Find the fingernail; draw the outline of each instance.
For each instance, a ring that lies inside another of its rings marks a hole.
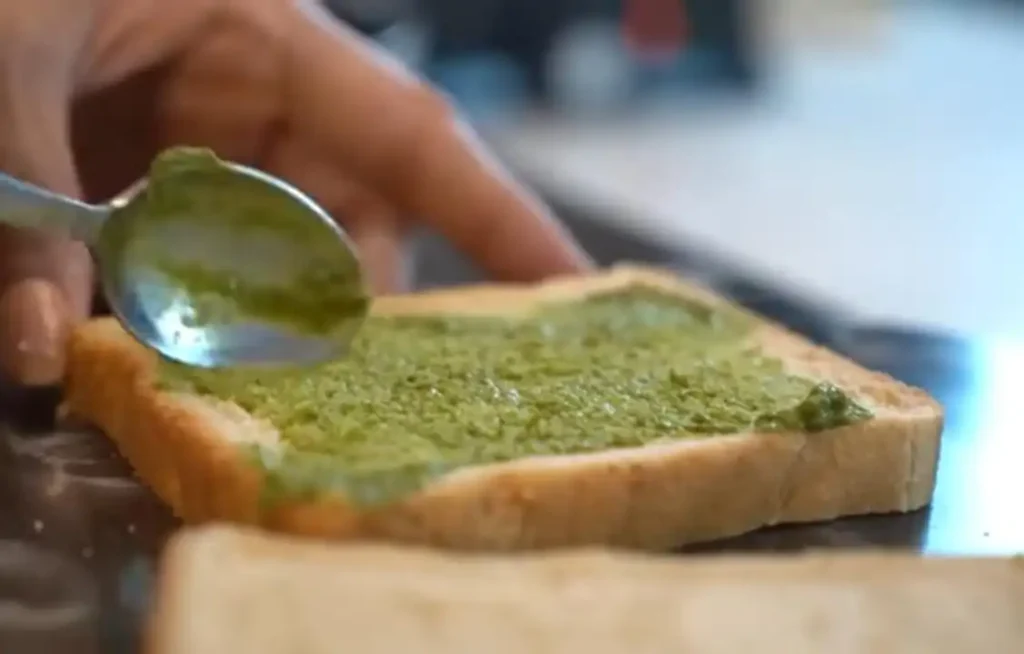
[[[41,386],[57,384],[62,380],[66,355],[65,348],[70,329],[71,318],[68,305],[59,289],[51,282],[39,279],[25,279],[9,286],[0,298],[0,363],[5,371],[15,382],[30,386]]]

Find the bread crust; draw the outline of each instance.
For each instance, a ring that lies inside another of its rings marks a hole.
[[[767,354],[780,357],[791,372],[834,381],[876,411],[871,421],[817,433],[746,433],[580,455],[534,457],[455,470],[396,503],[364,510],[339,495],[262,507],[260,500],[261,475],[236,445],[247,441],[276,442],[277,430],[232,404],[155,389],[156,356],[128,336],[113,319],[98,319],[81,326],[71,339],[66,384],[66,409],[102,429],[147,484],[186,522],[228,521],[299,534],[337,539],[384,539],[464,549],[506,550],[602,544],[658,550],[740,534],[766,525],[827,520],[846,515],[911,511],[929,503],[934,487],[943,417],[941,407],[925,393],[858,365],[763,320],[751,335]],[[543,303],[575,299],[597,291],[644,284],[719,305],[725,301],[664,271],[634,266],[620,266],[593,276],[555,279],[537,286],[485,285],[378,299],[373,310],[379,313],[502,313],[528,311]]]

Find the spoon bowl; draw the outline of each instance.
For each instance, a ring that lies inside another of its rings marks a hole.
[[[359,260],[346,234],[317,203],[294,187],[270,175],[239,164],[220,161],[205,151],[179,148],[156,159],[149,177],[142,179],[102,206],[74,202],[7,178],[0,180],[0,222],[32,227],[62,227],[89,244],[96,258],[100,285],[113,314],[132,336],[170,360],[202,368],[273,367],[310,365],[344,356],[368,309]],[[8,179],[34,195],[45,194],[47,201],[15,212],[2,188]]]

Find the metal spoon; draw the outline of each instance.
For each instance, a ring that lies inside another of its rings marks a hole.
[[[113,312],[128,333],[171,360],[198,367],[275,366],[313,364],[344,355],[368,309],[359,262],[343,230],[314,201],[284,181],[248,167],[218,160],[206,150],[180,148],[158,156],[149,175],[103,205],[82,203],[0,174],[0,223],[23,228],[64,231],[89,246],[97,262],[101,287]]]

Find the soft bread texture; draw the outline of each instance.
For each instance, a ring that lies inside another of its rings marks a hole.
[[[871,421],[818,433],[744,433],[583,455],[536,457],[457,470],[398,502],[364,510],[337,496],[265,507],[260,501],[261,474],[236,446],[256,440],[271,448],[279,441],[276,429],[234,405],[201,397],[157,391],[154,385],[157,357],[132,339],[111,319],[100,319],[79,327],[70,344],[66,397],[69,411],[103,429],[145,482],[186,522],[229,521],[319,537],[385,539],[467,549],[519,549],[599,544],[659,550],[739,534],[769,524],[830,520],[843,515],[910,511],[929,503],[934,486],[943,418],[941,408],[925,393],[867,369],[762,320],[750,335],[766,353],[782,359],[791,372],[835,382],[876,412]],[[575,300],[590,293],[642,284],[715,304],[725,301],[666,272],[637,267],[619,267],[591,276],[556,279],[537,286],[478,286],[377,299],[372,310],[381,313],[508,314],[529,311],[543,303]]]
[[[905,553],[811,554],[801,556],[673,557],[593,550],[507,556],[470,556],[386,545],[331,545],[218,525],[180,533],[166,552],[148,639],[148,654],[327,654],[336,652],[454,654],[751,654],[967,654],[1024,651],[1024,560],[919,558]]]

